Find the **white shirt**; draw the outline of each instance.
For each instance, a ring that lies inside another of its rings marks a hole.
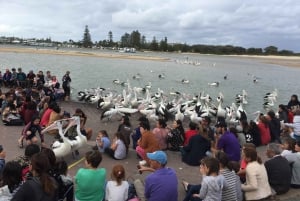
[[[122,181],[121,185],[117,186],[117,182],[115,181],[108,181],[106,186],[106,190],[105,199],[107,201],[126,201],[128,197],[128,193],[129,185],[127,181]]]

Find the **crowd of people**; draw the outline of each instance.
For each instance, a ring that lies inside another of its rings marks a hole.
[[[121,162],[128,157],[129,150],[131,145],[139,160],[138,167],[140,172],[150,171],[144,182],[137,180],[133,183],[139,200],[158,200],[173,201],[178,200],[178,178],[175,170],[167,165],[168,158],[166,153],[170,151],[178,153],[184,163],[191,166],[199,166],[202,179],[200,184],[191,184],[185,180],[181,181],[186,192],[185,200],[262,200],[272,199],[276,195],[287,193],[290,188],[300,188],[300,104],[297,95],[293,95],[287,105],[279,105],[277,114],[271,110],[265,114],[261,114],[258,122],[241,120],[239,125],[229,125],[222,119],[218,119],[213,126],[210,117],[206,116],[198,123],[190,122],[187,130],[183,126],[183,122],[176,120],[169,127],[164,119],[159,119],[153,129],[147,117],[140,117],[135,129],[132,125],[128,116],[122,117],[121,123],[113,134],[112,140],[106,130],[99,131],[93,149],[85,154],[85,167],[78,170],[75,177],[71,179],[68,175],[66,162],[56,159],[55,155],[51,149],[47,149],[41,130],[57,120],[71,116],[69,112],[62,112],[57,102],[58,96],[54,95],[55,91],[51,86],[42,81],[42,71],[31,80],[33,72],[28,73],[25,84],[17,79],[8,81],[2,75],[3,85],[13,88],[4,95],[2,103],[2,121],[9,126],[11,119],[7,117],[6,111],[15,112],[25,124],[24,128],[18,142],[19,147],[24,147],[23,140],[26,144],[24,156],[19,157],[12,161],[5,163],[5,147],[0,146],[0,173],[2,178],[0,196],[6,196],[8,200],[74,200],[78,201],[91,200],[125,201],[129,199],[138,199],[129,197],[130,186],[125,177],[126,171]],[[99,167],[102,161],[102,154],[106,154],[117,162],[111,170],[111,180],[107,182],[107,169]],[[90,140],[92,131],[85,127],[87,116],[79,107],[72,115],[79,116],[81,120],[80,130]],[[71,79],[68,70],[62,80],[65,100],[69,100]],[[255,147],[262,145],[266,145],[266,154],[269,159],[263,163]],[[51,133],[58,138],[57,131]],[[41,141],[42,151],[37,144]],[[51,80],[57,85],[51,76]]]

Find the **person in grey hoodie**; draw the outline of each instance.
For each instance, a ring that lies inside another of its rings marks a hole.
[[[200,168],[200,172],[203,176],[203,179],[201,184],[201,188],[198,194],[193,194],[193,198],[198,198],[203,200],[204,201],[220,201],[222,198],[222,192],[223,188],[227,188],[227,184],[223,175],[219,175],[219,169],[220,169],[219,165],[219,161],[215,158],[211,157],[205,157],[201,162]]]

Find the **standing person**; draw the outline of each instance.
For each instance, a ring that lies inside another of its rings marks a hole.
[[[127,148],[129,148],[130,142],[130,135],[132,131],[131,126],[131,125],[128,115],[127,117],[126,115],[122,117],[121,122],[121,123],[118,128],[117,132],[120,132],[123,137],[125,141],[124,141],[126,145]],[[128,152],[128,149],[127,150]]]
[[[124,136],[119,132],[117,132],[114,137],[113,141],[110,148],[106,148],[105,151],[108,155],[117,160],[121,160],[126,158],[127,154],[128,147],[126,147],[125,140],[124,141]]]
[[[42,201],[40,200],[47,201],[56,201],[58,200],[57,193],[57,184],[55,181],[48,173],[50,166],[48,158],[44,153],[38,153],[34,155],[33,155],[31,159],[31,162],[30,167],[33,177],[25,182],[15,194],[12,199],[12,201]]]
[[[225,122],[221,121],[218,121],[216,125],[216,133],[215,137],[216,141],[216,149],[219,150],[223,150],[227,155],[229,159],[230,160],[239,162],[240,160],[240,146],[239,142],[237,138],[234,134],[227,130],[227,125]]]
[[[282,151],[281,146],[280,144],[272,143],[271,143],[267,145],[266,152],[267,157],[271,159],[267,161],[264,163],[266,169],[268,177],[268,181],[271,187],[273,196],[274,194],[278,195],[286,193],[289,191],[291,183],[291,176],[292,174],[291,169],[289,163],[287,159],[280,155]]]
[[[167,142],[167,138],[169,130],[167,129],[166,128],[167,125],[164,119],[160,119],[157,121],[156,128],[152,129],[154,130],[152,131],[156,138],[159,144],[160,150],[166,150],[168,146]]]
[[[70,71],[66,71],[66,74],[63,76],[62,81],[62,86],[64,90],[65,94],[65,101],[68,101],[70,98],[71,87],[70,86],[71,80],[70,75]]]
[[[246,200],[259,200],[268,198],[271,194],[271,188],[268,182],[268,177],[266,169],[264,165],[259,162],[258,161],[257,151],[254,149],[250,148],[245,148],[243,151],[244,155],[244,159],[245,159],[247,163],[246,170],[246,180],[245,184],[242,184],[242,189],[245,193],[245,196]]]
[[[141,137],[138,141],[138,146],[136,147],[136,151],[139,156],[144,160],[141,162],[145,164],[149,162],[148,158],[147,157],[147,153],[151,153],[156,151],[159,150],[159,144],[156,138],[152,132],[150,131],[150,127],[149,123],[145,122],[140,122],[140,127]]]
[[[166,167],[167,161],[167,156],[165,152],[161,151],[156,151],[152,153],[147,153],[147,157],[149,160],[150,167],[140,166],[139,170],[143,172],[144,171],[149,171],[154,173],[147,176],[145,180],[145,189],[144,194],[147,201],[178,201],[178,188],[177,190],[178,183],[176,173],[174,169]],[[138,195],[143,193],[137,192]]]
[[[22,170],[21,166],[18,162],[14,161],[10,161],[6,163],[6,164],[3,171],[2,181],[2,185],[0,188],[0,200],[3,201],[10,201],[14,195],[19,189],[22,184]]]
[[[100,152],[96,151],[90,151],[85,154],[85,164],[86,168],[80,168],[77,172],[75,178],[75,187],[76,185],[75,194],[75,200],[78,201],[100,201],[104,199],[105,188],[106,176],[106,169],[102,168],[98,168],[102,160],[102,156]]]
[[[106,187],[105,200],[108,201],[126,201],[128,197],[128,193],[129,185],[127,181],[125,181],[125,171],[124,167],[120,164],[118,164],[114,166],[111,173],[111,178],[112,180],[107,182]]]
[[[169,142],[169,147],[168,149],[172,151],[179,151],[180,146],[182,146],[184,141],[184,129],[182,125],[182,121],[180,120],[174,120],[172,127],[173,127],[169,133],[167,139],[168,144]]]

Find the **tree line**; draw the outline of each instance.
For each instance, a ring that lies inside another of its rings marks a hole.
[[[88,25],[86,25],[84,31],[82,40],[76,42],[71,39],[69,41],[59,42],[55,42],[50,39],[52,38],[39,39],[34,42],[51,43],[58,46],[62,44],[69,44],[73,45],[77,47],[90,48],[109,48],[113,49],[124,48],[134,48],[141,51],[145,51],[148,50],[152,51],[175,52],[186,52],[206,54],[227,55],[271,55],[294,56],[300,56],[300,53],[295,53],[290,50],[280,50],[275,46],[270,46],[263,48],[258,48],[254,47],[246,48],[238,46],[226,45],[209,45],[197,44],[189,45],[185,43],[168,43],[168,39],[166,36],[159,40],[154,36],[150,41],[146,40],[146,36],[141,34],[138,30],[135,30],[130,33],[124,33],[118,41],[114,41],[112,30],[108,32],[108,39],[101,40],[92,43],[92,38],[89,30]],[[16,39],[14,37],[10,39],[12,41]]]
[[[246,48],[237,46],[227,45],[207,45],[199,44],[191,45],[179,43],[168,43],[167,36],[160,40],[157,40],[155,35],[150,42],[145,39],[147,38],[137,30],[135,30],[130,33],[125,33],[121,36],[120,41],[116,42],[113,39],[113,35],[112,31],[108,31],[108,39],[99,41],[94,44],[92,43],[91,38],[89,31],[88,26],[86,26],[84,32],[84,36],[82,42],[82,47],[92,47],[92,45],[99,47],[112,48],[122,48],[126,47],[135,48],[138,50],[165,51],[163,52],[187,52],[207,54],[228,55],[236,54],[237,55],[280,55],[285,56],[300,55],[300,53],[295,53],[289,50],[278,50],[278,48],[274,46],[270,46],[263,48],[254,48],[256,47]]]

